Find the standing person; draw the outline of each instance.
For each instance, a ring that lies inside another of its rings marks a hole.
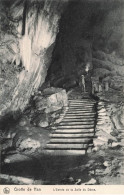
[[[81,84],[82,92],[85,92],[85,79],[84,75],[81,75]]]

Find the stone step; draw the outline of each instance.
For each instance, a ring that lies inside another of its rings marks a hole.
[[[56,150],[55,148],[55,150],[51,149],[45,149],[45,154],[48,154],[54,156],[52,155],[57,156],[62,156],[77,155],[85,155],[86,153],[86,149],[80,149],[82,150],[79,149],[75,149],[71,150],[67,149],[69,150],[61,149]]]
[[[80,113],[82,112],[78,113],[68,113],[68,112],[64,115],[67,116],[83,116],[81,117],[85,116],[89,116],[87,117],[94,116],[96,115],[96,113]]]
[[[80,105],[69,105],[69,109],[73,109],[71,108],[75,109],[79,109],[88,110],[86,109],[90,110],[94,108],[94,106],[87,106],[83,104],[82,105],[78,104]]]
[[[77,99],[73,100],[69,100],[70,103],[85,103],[86,102],[95,103],[97,103],[89,99],[81,99],[75,100]]]
[[[76,105],[71,105],[70,104],[69,109],[75,109],[88,110],[86,109],[90,110],[94,109],[94,106],[88,106],[88,107],[84,105],[78,105],[80,106]]]
[[[63,143],[58,144],[60,143],[57,144],[53,143],[49,143],[47,144],[45,149],[49,149],[49,148],[54,149],[58,148],[56,149],[79,149],[77,148],[82,149],[86,149],[88,146],[88,144],[79,144],[81,143],[77,144],[78,143],[74,144],[68,144],[70,143],[64,144],[65,143],[61,144]]]
[[[67,119],[81,119],[85,120],[83,119],[88,120],[92,119],[92,120],[96,117],[94,115],[90,115],[90,118],[87,114],[87,116],[79,115],[65,115],[64,119],[62,120]]]
[[[84,124],[88,125],[91,124],[89,125],[94,124],[94,121],[76,121],[78,122],[68,121],[69,122],[65,121],[67,122],[63,121],[58,125],[86,125]]]
[[[98,102],[98,105],[104,105],[104,102]]]
[[[90,124],[84,125],[74,125],[76,124],[72,125],[68,124],[70,125],[59,125],[58,128],[61,129],[69,129],[78,128],[83,129],[87,128],[85,129],[94,128],[94,124],[88,125]]]
[[[96,101],[90,98],[85,98],[87,97],[83,98],[81,96],[80,100],[79,98],[75,99],[69,99],[70,102],[87,102],[85,101],[94,102],[92,103],[96,102]]]
[[[78,99],[79,100],[74,99],[76,100],[69,100],[69,103],[94,103],[92,104],[97,103],[90,100],[86,99],[88,100],[84,99],[86,100],[82,100]]]
[[[106,116],[100,116],[98,115],[97,121],[107,120],[109,118],[106,114]]]
[[[100,113],[98,114],[98,118],[99,120],[100,116],[107,116],[106,112],[102,113]]]
[[[84,118],[65,118],[61,121],[64,122],[94,122],[94,119],[92,118],[88,118],[90,119],[86,118],[88,119]]]
[[[73,111],[71,112],[75,111],[79,112],[77,111],[88,112],[94,112],[94,108],[89,108],[91,109],[87,108],[88,109],[84,108],[79,107],[81,108],[72,108],[74,107],[70,108],[69,107],[68,112],[69,112]]]
[[[87,133],[92,132],[93,134],[94,130],[93,128],[89,129],[82,129],[74,128],[76,129],[72,128],[74,129],[57,129],[53,132],[60,133],[66,133],[70,134],[77,133]]]
[[[80,103],[72,102],[74,103],[69,103],[69,106],[77,105],[76,106],[82,105],[83,107],[83,105],[86,106],[94,106],[96,104],[92,103],[85,102],[83,103],[84,102]]]
[[[79,112],[77,111],[85,112],[89,112],[90,113],[95,112],[95,108],[91,107],[93,108],[86,107],[88,108],[81,107],[77,108],[71,107],[66,111],[68,112],[72,111],[71,112],[75,111]]]
[[[106,123],[104,121],[101,121],[97,122],[97,125],[104,125]]]
[[[105,108],[104,106],[97,106],[97,109],[98,111]]]
[[[96,103],[88,101],[82,102],[70,102],[69,100],[69,105],[74,105],[72,104],[79,105],[88,105],[86,104],[93,106],[91,105],[96,105],[94,104]]]
[[[58,138],[54,139],[56,138],[51,138],[50,143],[66,143],[64,144],[69,143],[89,143],[93,141],[93,139],[91,138],[74,138],[76,139],[72,138],[63,138],[65,139],[61,138]]]
[[[105,110],[107,109],[103,108],[99,110],[98,113],[103,113],[107,111]]]
[[[86,108],[94,108],[94,105],[90,105],[82,104],[76,105],[78,104],[71,104],[73,105],[69,105],[69,109],[71,107],[76,108],[76,107],[88,109]]]
[[[73,101],[74,100],[81,100],[82,99],[82,95],[76,94],[77,95],[73,94],[71,95],[73,96],[69,97],[69,100]]]
[[[84,133],[76,133],[78,134],[74,133],[71,133],[67,134],[69,133],[65,133],[61,132],[63,133],[56,133],[58,132],[50,134],[50,137],[55,138],[59,138],[57,139],[61,138],[65,139],[66,138],[72,138],[70,139],[74,138],[72,139],[79,138],[85,138],[85,139],[89,138],[93,138],[94,137],[94,133],[90,132],[86,133],[82,132]]]
[[[76,107],[70,106],[68,110],[75,110],[88,111],[86,110],[91,111],[95,108],[93,107],[86,107],[82,106]]]
[[[78,103],[83,102],[88,102],[95,103],[97,102],[93,101],[90,99],[84,98],[86,99],[69,99],[69,102],[74,102]]]
[[[77,113],[78,112],[74,113],[70,114],[72,113],[66,113],[65,118],[64,116],[63,120],[68,120],[69,121],[70,119],[70,122],[72,118],[72,120],[77,119],[79,121],[92,121],[90,120],[94,121],[95,115],[95,113],[90,113],[88,116],[88,113],[79,113],[81,112]]]
[[[90,98],[85,97],[85,98],[80,97],[82,98],[78,99],[80,98],[76,99],[69,99],[70,102],[86,102],[84,101],[96,102],[96,101]]]
[[[88,111],[84,110],[86,111],[80,110],[69,110],[68,109],[67,114],[72,113],[82,113],[86,114],[84,113],[92,114],[96,114],[96,113],[92,111],[90,111],[86,110]]]
[[[94,105],[82,104],[77,104],[79,105],[75,104],[71,104],[70,106],[69,104],[69,108],[79,109],[80,108],[85,110],[87,109],[91,110],[90,109],[94,108]]]
[[[62,114],[60,115],[64,117],[63,119],[58,126],[50,135],[50,141],[46,146],[45,151],[47,154],[56,155],[85,155],[87,152],[88,148],[93,147],[93,139],[95,136],[95,132],[94,128],[95,124],[95,117],[96,113],[94,109],[96,102],[90,98],[86,97],[88,98],[82,99],[69,99],[69,108],[66,113],[67,114]],[[79,94],[81,97],[81,93],[76,93]],[[83,94],[83,96],[85,95],[87,94]]]

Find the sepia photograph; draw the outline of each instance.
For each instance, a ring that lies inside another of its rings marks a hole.
[[[2,193],[9,194],[11,189],[5,186],[16,185],[13,191],[25,193],[25,188],[20,188],[21,185],[34,185],[33,191],[41,193],[41,189],[36,186],[53,186],[53,191],[58,192],[65,193],[63,187],[68,185],[74,187],[73,193],[89,192],[94,193],[95,186],[114,185],[124,186],[124,0],[0,0],[0,165],[0,185],[4,187]],[[31,188],[26,188],[28,192]]]

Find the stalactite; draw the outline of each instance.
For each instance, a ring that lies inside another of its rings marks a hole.
[[[45,1],[45,3],[43,9],[39,11],[38,17],[37,14],[37,8],[33,9],[33,8],[29,9],[28,13],[24,14],[24,17],[26,14],[25,23],[25,34],[23,31],[23,35],[21,40],[20,41],[20,53],[23,64],[25,68],[20,74],[19,78],[19,82],[15,90],[14,95],[18,90],[18,94],[14,96],[12,103],[12,110],[17,110],[15,109],[20,108],[23,110],[29,98],[34,91],[37,90],[40,85],[44,82],[47,72],[46,65],[45,67],[44,60],[44,56],[48,48],[54,43],[56,36],[58,28],[58,25],[59,15],[56,13],[54,4],[57,4],[57,1],[54,2],[50,1]],[[23,101],[21,105],[19,100],[23,97],[24,95]],[[16,99],[18,99],[18,103],[14,104]],[[25,85],[25,88],[22,87]],[[50,25],[52,22],[52,26]],[[26,7],[25,10],[26,12]],[[47,12],[48,14],[45,13]],[[37,23],[36,21],[37,18]],[[35,25],[36,22],[36,27]]]
[[[9,108],[9,110],[13,111],[20,110],[24,110],[24,109],[28,102],[31,96],[43,83],[47,74],[48,64],[45,64],[44,58],[46,58],[47,50],[47,49],[51,48],[51,53],[53,48],[54,47],[51,47],[55,41],[58,30],[58,23],[61,13],[58,8],[64,4],[62,0],[61,2],[49,0],[39,1],[30,1],[24,0],[26,1],[23,1],[24,8],[23,9],[23,14],[22,27],[20,26],[21,22],[17,28],[18,29],[20,33],[22,29],[22,35],[18,36],[21,37],[18,39],[19,43],[19,47],[20,53],[18,54],[20,59],[20,64],[24,67],[21,71],[17,76],[18,80],[16,84],[16,86],[12,92],[12,97],[11,101],[8,96]],[[1,108],[2,112],[6,109]],[[16,10],[17,12],[17,8],[16,6]],[[48,61],[50,62],[50,58]]]

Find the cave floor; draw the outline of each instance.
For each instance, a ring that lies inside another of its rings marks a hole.
[[[33,158],[28,158],[25,160],[19,161],[15,163],[13,163],[7,164],[2,167],[2,173],[17,176],[21,176],[27,178],[32,178],[33,180],[37,180],[42,181],[42,184],[47,185],[75,184],[78,184],[78,182],[84,184],[93,179],[94,179],[95,183],[90,183],[91,185],[95,184],[108,185],[123,185],[124,183],[124,162],[123,149],[122,149],[118,147],[116,148],[102,149],[96,152],[83,156],[73,156],[75,155],[69,156],[62,156],[42,155],[39,159]],[[10,182],[9,184],[14,184]]]
[[[84,155],[53,155],[47,152],[41,153],[35,153],[32,157],[21,153],[16,154],[16,161],[2,165],[2,174],[7,174],[15,176],[21,176],[27,178],[31,178],[35,181],[39,181],[45,185],[52,185],[71,184],[71,185],[75,184],[104,185],[124,185],[124,157],[123,153],[124,151],[124,147],[118,146],[116,147],[102,147],[97,151],[93,151]],[[73,93],[71,93],[69,98],[74,100]],[[8,184],[18,184],[9,181]],[[76,99],[80,99],[78,92]],[[4,182],[3,180],[3,184],[5,184]]]

